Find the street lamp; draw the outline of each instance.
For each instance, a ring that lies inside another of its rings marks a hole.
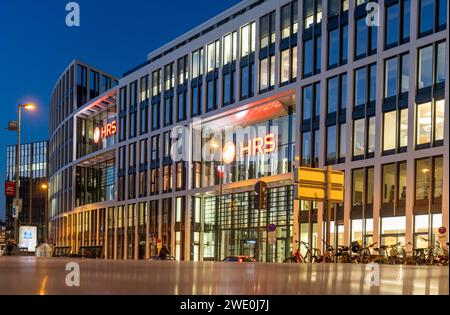
[[[44,239],[45,237],[44,242],[46,242],[47,243],[49,238],[48,225],[48,190],[49,186],[48,183],[44,183],[41,185],[41,189],[46,192],[44,207],[45,208],[44,223]]]
[[[14,206],[16,206],[16,210],[15,225],[15,237],[17,243],[19,240],[19,222],[20,204],[19,197],[20,197],[19,193],[20,185],[19,181],[20,175],[19,177],[20,167],[20,142],[21,120],[21,109],[29,110],[33,110],[37,107],[31,103],[24,104],[18,104],[18,118],[17,122],[9,122],[8,131],[17,131],[17,145],[16,152],[15,175],[15,184],[16,188],[15,201]]]

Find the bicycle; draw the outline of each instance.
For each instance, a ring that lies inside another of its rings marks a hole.
[[[354,263],[361,263],[365,264],[371,262],[373,259],[371,252],[371,249],[378,243],[376,242],[371,244],[367,246],[363,246],[357,241],[355,241],[351,243],[352,252],[356,255],[351,256],[351,261]]]
[[[309,263],[307,262],[313,263],[317,262],[317,257],[318,249],[314,248],[311,250],[308,243],[301,241],[296,241],[296,243],[299,243],[298,255],[294,255],[283,260],[283,263]],[[306,249],[306,254],[303,256],[301,253],[300,248],[302,244]]]

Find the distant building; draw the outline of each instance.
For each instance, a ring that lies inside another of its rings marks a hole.
[[[19,224],[24,225],[34,225],[38,227],[38,242],[45,241],[47,226],[46,221],[48,173],[48,141],[41,141],[39,142],[21,144],[20,165],[20,198],[23,199],[23,205],[19,220]],[[16,151],[17,145],[12,145],[7,147],[6,174],[6,182],[15,182],[15,173]],[[14,197],[6,196],[6,230],[8,234],[13,233],[14,229],[14,219],[12,215],[13,201]]]

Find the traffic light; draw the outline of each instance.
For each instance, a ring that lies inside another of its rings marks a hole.
[[[260,181],[255,185],[254,189],[256,193],[256,195],[254,199],[254,208],[257,209],[267,209],[267,196],[268,188],[267,183],[263,182],[264,181]]]

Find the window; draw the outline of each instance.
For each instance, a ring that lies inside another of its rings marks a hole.
[[[434,214],[415,215],[414,218],[414,245],[413,243],[414,248],[428,248],[429,242],[434,243],[436,240],[436,235],[438,234],[438,230],[442,225],[442,213]],[[431,229],[429,228],[431,223]]]
[[[223,65],[226,65],[236,60],[237,54],[236,55],[237,47],[237,34],[236,32],[232,32],[232,33],[225,35],[223,39]]]
[[[319,142],[320,140],[319,129],[305,132],[302,133],[301,144],[302,151],[301,152],[302,156],[301,165],[303,166],[318,167],[319,159]]]
[[[436,84],[443,82],[445,82],[446,77],[445,76],[446,58],[445,60],[446,47],[446,43],[444,42],[439,42],[437,46],[437,52],[436,59],[437,57],[436,66],[436,76],[435,80]]]
[[[377,27],[372,27],[367,25],[366,20],[366,15],[364,17],[357,19],[355,23],[355,34],[356,38],[355,43],[355,59],[360,59],[365,57],[371,55],[375,54],[377,49]]]
[[[275,25],[275,11],[272,12],[260,18],[260,49],[263,49],[275,43],[276,38]]]
[[[374,185],[374,167],[355,169],[352,172],[352,206],[354,209],[359,211],[363,208],[367,208],[373,204]],[[352,216],[361,216],[362,213],[356,213],[352,211]]]
[[[263,92],[269,90],[273,88],[275,84],[275,56],[271,56],[267,58],[265,58],[260,60],[260,92]]]
[[[354,126],[353,133],[353,157],[361,157],[367,154],[369,158],[372,156],[375,150],[375,117],[371,117],[367,119],[367,148],[366,145],[366,118],[357,119],[353,121]]]
[[[419,0],[419,35],[420,37],[428,35],[446,28],[447,12],[447,0]]]
[[[140,80],[140,134],[143,134],[148,132],[148,121],[149,111],[148,109],[149,105],[148,100],[149,102],[149,87],[148,83],[149,77],[148,75],[143,77]]]
[[[177,64],[178,81],[177,104],[177,121],[179,122],[185,120],[187,115],[187,91],[186,87],[188,78],[188,55],[178,59]]]
[[[395,217],[387,217],[381,218],[381,245],[393,245],[400,246],[397,244],[403,244],[405,243],[404,239],[405,237],[406,221],[405,216],[397,216]]]
[[[127,102],[127,86],[124,87],[120,89],[119,111],[119,118],[120,116],[119,123],[119,141],[123,141],[126,140],[126,122]]]
[[[355,109],[359,108],[362,106],[366,105],[370,107],[374,107],[376,98],[376,64],[372,64],[365,67],[363,67],[355,70],[355,96],[354,103]]]
[[[147,194],[147,162],[148,164],[147,155],[147,144],[148,140],[146,139],[140,141],[139,162],[139,197],[145,197]]]
[[[302,109],[303,107],[302,113],[303,121],[313,119],[318,121],[320,116],[320,82],[319,82],[303,87],[303,104]]]
[[[91,70],[90,71],[90,78],[89,76],[90,82],[90,99],[93,99],[97,97],[100,93],[100,75],[98,72]]]
[[[328,16],[331,17],[338,15],[341,13],[348,11],[349,7],[349,0],[328,0]]]
[[[337,156],[337,138],[336,125],[332,125],[334,126],[329,126],[327,129],[327,162],[333,162],[336,160]]]
[[[255,22],[253,22],[246,25],[241,28],[241,58],[246,56],[255,51],[255,45],[256,33]]]
[[[405,55],[401,55],[401,70],[400,87],[400,91],[403,95],[403,93],[407,93],[409,90],[409,78],[410,74],[409,63],[409,54],[403,54]]]
[[[221,41],[217,40],[216,41],[207,45],[207,72],[209,72],[214,70],[219,67],[220,51],[220,42]]]
[[[385,61],[385,98],[386,98],[398,95],[398,59],[395,57],[389,59]]]
[[[365,105],[367,97],[366,98],[367,92],[366,94],[367,88],[367,77],[366,73],[367,71],[365,67],[356,70],[355,79],[355,107],[358,106]]]
[[[304,19],[304,28],[305,30],[309,28],[315,24],[320,23],[322,19],[322,0],[305,0],[303,5]]]
[[[134,199],[136,196],[136,147],[136,143],[131,143],[128,148],[129,159],[128,162],[129,166],[128,167],[128,199]]]
[[[438,157],[434,158],[434,164],[433,185],[433,196],[435,200],[439,198],[442,198],[443,192],[443,157]]]
[[[130,93],[129,94],[130,98],[129,102],[130,106],[129,111],[129,138],[132,138],[136,136],[137,124],[137,81],[135,81],[130,84],[129,89]]]
[[[435,145],[442,145],[442,142],[444,134],[445,101],[446,100],[438,100],[440,101],[422,103],[417,105],[416,124],[416,146],[422,147],[424,145],[430,145],[433,139]]]
[[[391,163],[393,164],[389,164],[383,165],[382,172],[383,188],[382,203],[385,204],[390,203],[394,204],[395,194],[395,190],[396,184],[395,186],[396,170],[395,172],[396,167],[395,163]]]
[[[298,4],[297,0],[282,7],[281,8],[281,39],[289,38],[291,36],[297,33],[298,29]]]
[[[161,93],[162,87],[161,69],[158,70],[153,72],[152,75],[152,130],[155,130],[159,128],[160,124],[160,103],[159,98]]]
[[[256,37],[255,22],[251,22],[253,23],[248,24],[241,28],[241,70],[240,68],[241,74],[240,99],[242,100],[254,96],[254,63],[253,58],[243,58],[248,56],[255,51],[255,39]]]
[[[408,124],[408,108],[397,110],[383,113],[383,153],[395,153],[397,148],[398,149],[407,147]]]
[[[416,204],[422,204],[428,207],[428,200],[432,199],[434,204],[441,205],[442,201],[443,187],[443,156],[437,156],[435,157],[427,158],[416,160],[415,183],[415,196]]]
[[[328,31],[328,69],[330,69],[347,63],[348,55],[348,25],[344,24],[339,27]]]
[[[421,89],[430,87],[434,84],[438,84],[445,81],[445,69],[446,65],[445,56],[446,45],[444,41],[436,44],[427,46],[419,49],[418,84],[419,93]]]
[[[202,81],[200,76],[203,74],[203,47],[192,53],[192,77],[193,83],[192,81],[191,102],[191,113],[192,117],[200,115],[202,111]],[[196,79],[199,78],[201,79]]]
[[[426,87],[430,87],[432,85],[433,61],[433,47],[432,45],[419,49],[419,73],[418,77],[419,81],[418,84],[418,88],[421,89]]]
[[[218,98],[219,94],[218,87],[218,79],[215,75],[211,75],[212,72],[217,70],[219,66],[220,51],[219,42],[218,40],[209,44],[207,47],[207,73],[208,71],[207,80],[207,104],[206,108],[207,112],[217,109],[218,105]]]
[[[339,125],[340,130],[339,133],[339,154],[338,159],[339,157],[339,163],[341,163],[345,162],[346,152],[347,131],[346,125],[345,123]]]
[[[321,66],[321,36],[317,36],[313,38],[303,42],[303,77],[307,77],[320,72]]]
[[[313,85],[310,85],[303,88],[303,97],[302,116],[304,121],[307,120],[312,119],[312,106],[313,96],[312,92],[313,88]]]
[[[222,85],[223,93],[223,105],[225,106],[234,103],[235,97],[235,92],[236,72],[234,63],[236,59],[237,55],[237,32],[234,32],[224,36],[223,43],[224,43],[223,54],[223,67],[222,71],[223,75],[223,87]]]
[[[297,74],[297,46],[291,47],[293,48],[283,50],[281,53],[280,81],[280,85],[295,81]]]
[[[328,105],[327,110],[328,114],[332,113],[337,112],[339,100],[339,77],[337,76],[329,79],[328,80],[328,86],[327,93]]]
[[[410,7],[411,5],[410,0],[401,0],[398,2],[393,4],[386,7],[386,16],[385,39],[385,48],[388,49],[404,43],[409,41],[410,31]]]
[[[303,47],[304,51],[303,52],[303,76],[306,77],[312,75],[314,62],[313,63],[314,58],[313,49],[313,40],[311,39],[312,40],[305,41]]]
[[[173,91],[175,85],[174,64],[173,62],[164,67],[164,91],[167,93],[164,93],[164,126],[167,126],[171,124],[173,120]]]
[[[304,132],[302,135],[302,165],[305,166],[311,166],[311,132]]]

